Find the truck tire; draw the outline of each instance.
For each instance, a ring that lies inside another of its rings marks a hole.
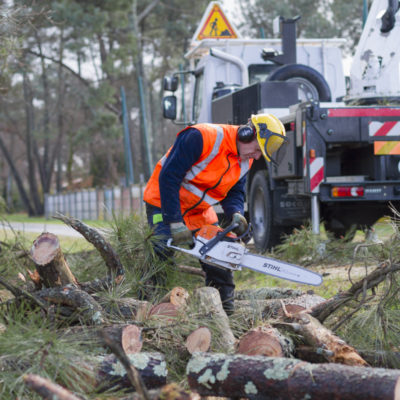
[[[262,252],[266,251],[279,242],[280,236],[274,229],[272,215],[273,210],[272,197],[267,177],[264,171],[258,171],[254,176],[251,183],[249,195],[249,219],[252,226],[254,243],[258,251]]]
[[[323,75],[316,70],[308,66],[300,64],[287,64],[273,71],[267,78],[268,81],[289,81],[298,83],[300,92],[299,95],[301,101],[316,100],[328,102],[331,101],[331,92],[328,84]]]

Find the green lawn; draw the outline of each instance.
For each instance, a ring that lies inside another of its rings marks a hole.
[[[53,218],[38,217],[30,217],[25,213],[18,213],[14,214],[5,214],[2,218],[10,222],[29,223],[60,224],[64,224],[63,222],[57,219]],[[100,227],[106,227],[110,226],[110,222],[102,220],[83,220],[81,221],[91,226]]]

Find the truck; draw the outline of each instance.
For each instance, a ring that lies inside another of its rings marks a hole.
[[[382,217],[400,206],[400,49],[398,45],[400,34],[399,0],[373,0],[353,61],[348,81],[344,76],[341,51],[342,39],[297,39],[296,34],[296,23],[300,17],[288,19],[278,17],[274,22],[274,31],[280,34],[280,39],[207,39],[197,42],[185,56],[190,62],[190,70],[177,72],[164,79],[164,90],[172,92],[163,98],[164,117],[179,123],[193,124],[202,122],[244,125],[252,114],[271,113],[277,116],[285,126],[288,143],[280,149],[280,163],[276,165],[261,159],[254,162],[248,174],[246,194],[246,212],[253,229],[254,244],[261,253],[280,242],[283,235],[310,220],[313,232],[319,234],[321,224],[336,237],[352,237],[356,229],[369,229]],[[183,73],[191,77],[190,98],[190,122],[176,120],[178,83]]]

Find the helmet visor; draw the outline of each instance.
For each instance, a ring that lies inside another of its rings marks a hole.
[[[261,151],[263,155],[267,161],[271,161],[277,165],[283,159],[286,152],[287,145],[287,138],[283,135],[276,133],[272,132],[269,130],[264,131],[260,133],[257,138]]]

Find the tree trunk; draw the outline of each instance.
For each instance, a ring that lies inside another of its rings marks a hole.
[[[320,365],[307,363],[296,359],[219,354],[197,353],[190,360],[187,367],[187,377],[191,389],[197,392],[202,396],[244,397],[254,400],[295,400],[299,399],[350,400],[400,400],[400,371],[347,366],[335,364],[324,364]]]
[[[45,232],[40,235],[34,242],[30,252],[31,257],[36,266],[41,281],[45,287],[66,286],[64,285],[71,284],[78,287],[77,281],[72,273],[66,261],[61,249],[57,236],[51,233]]]
[[[36,154],[36,162],[34,158],[35,146],[34,132],[35,128],[34,114],[33,97],[32,91],[27,73],[26,71],[23,71],[23,86],[26,120],[26,136],[25,140],[26,148],[26,155],[28,164],[27,168],[28,182],[32,201],[34,205],[34,215],[39,215],[43,214],[43,204],[40,199],[37,180],[36,177],[36,163],[41,167],[40,166],[40,158],[38,154]],[[39,172],[42,179],[42,171],[39,167]]]

